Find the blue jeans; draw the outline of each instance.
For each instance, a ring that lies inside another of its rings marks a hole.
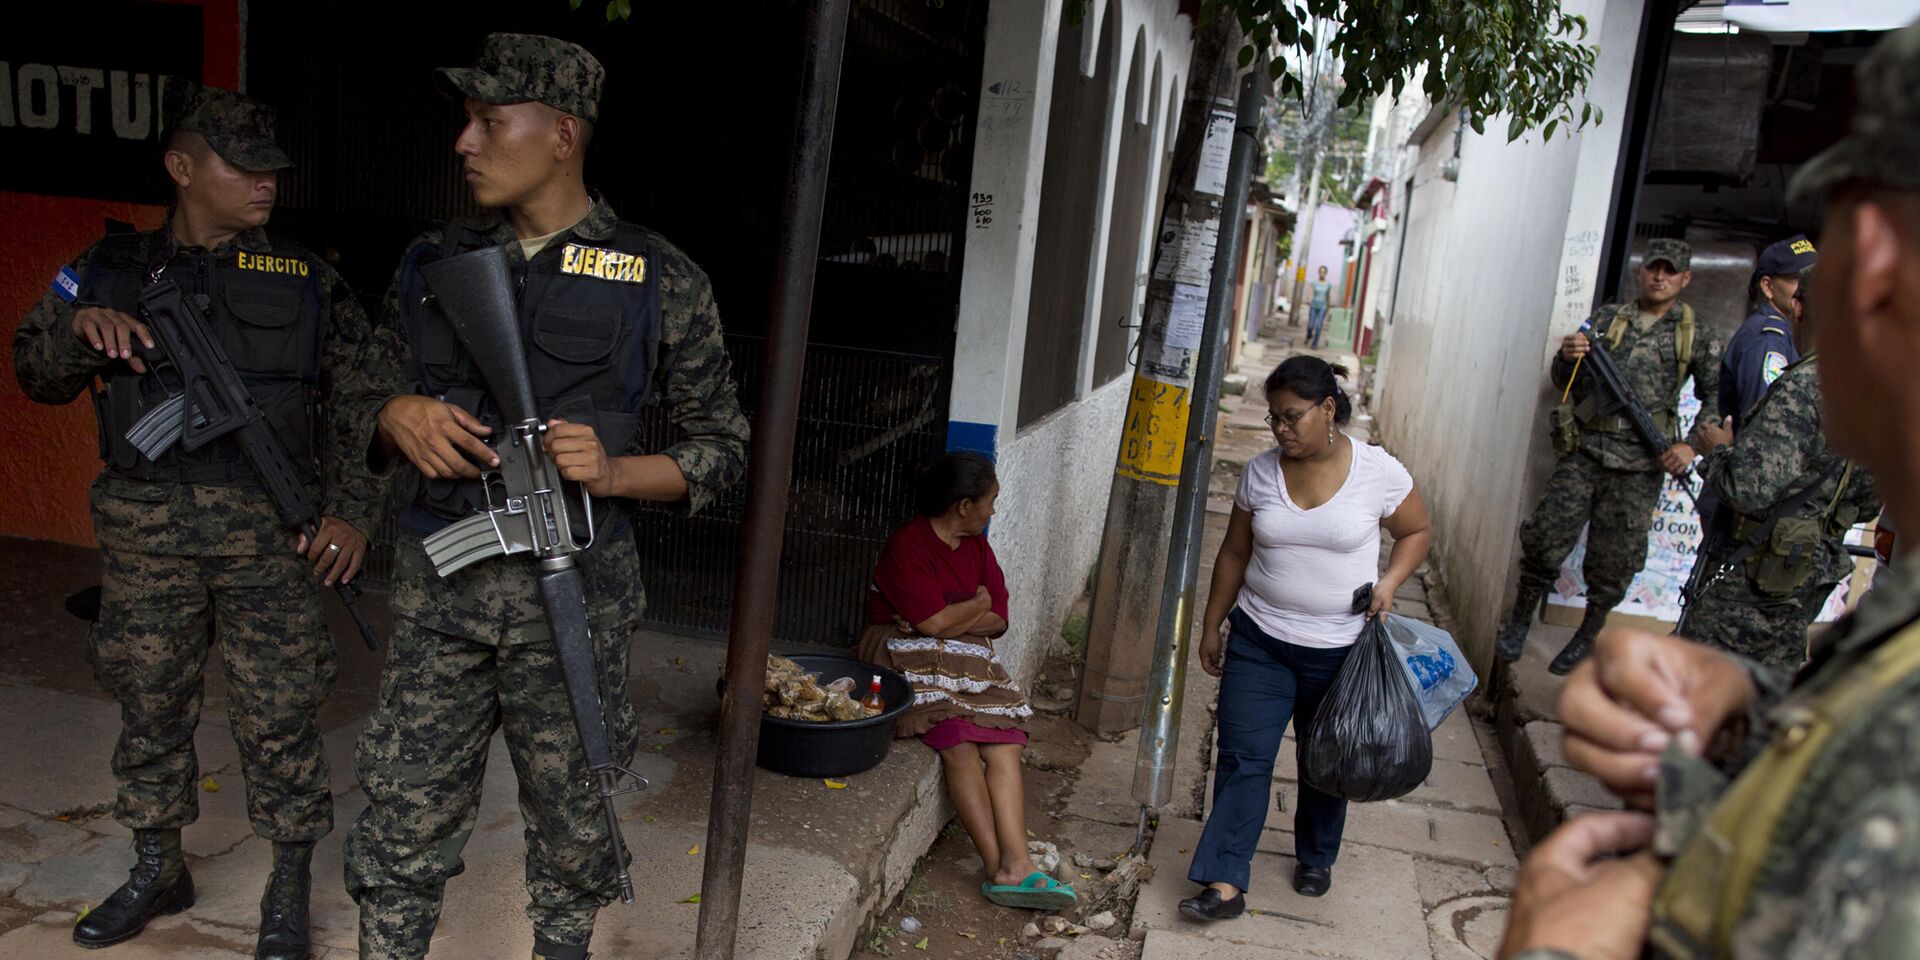
[[[1190,866],[1189,878],[1196,883],[1226,882],[1245,891],[1248,886],[1252,858],[1264,827],[1276,756],[1290,717],[1293,721],[1301,769],[1314,717],[1352,647],[1325,649],[1290,644],[1265,634],[1237,607],[1228,617],[1231,628],[1225,653],[1218,708],[1218,754],[1212,808]],[[1313,788],[1302,780],[1294,813],[1295,852],[1300,864],[1330,868],[1338,856],[1347,802]]]
[[[1326,317],[1329,307],[1325,304],[1311,304],[1308,323],[1308,342],[1310,347],[1318,348]]]

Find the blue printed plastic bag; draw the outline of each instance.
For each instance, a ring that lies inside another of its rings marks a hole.
[[[1477,677],[1450,635],[1438,627],[1395,614],[1388,614],[1386,628],[1421,709],[1429,731],[1437,728],[1453,710],[1469,696],[1477,686]]]

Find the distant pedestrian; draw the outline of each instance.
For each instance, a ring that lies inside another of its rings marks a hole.
[[[1212,808],[1188,875],[1206,888],[1180,904],[1180,913],[1193,920],[1226,919],[1244,912],[1252,858],[1264,826],[1274,761],[1291,717],[1298,745],[1308,743],[1317,711],[1369,616],[1382,616],[1391,608],[1395,591],[1424,561],[1431,541],[1427,512],[1408,471],[1382,448],[1352,441],[1338,429],[1351,418],[1350,401],[1335,379],[1339,369],[1313,356],[1296,356],[1281,364],[1266,381],[1269,423],[1278,445],[1250,462],[1242,474],[1226,536],[1214,565],[1199,651],[1201,666],[1220,679],[1218,747]],[[1297,893],[1317,897],[1327,892],[1343,832],[1346,801],[1301,782],[1294,817]],[[1379,531],[1383,527],[1396,538],[1387,571],[1378,574]],[[1351,612],[1355,588],[1374,582],[1372,606],[1363,615]]]
[[[898,720],[897,735],[918,737],[941,756],[949,795],[986,868],[982,894],[998,905],[1025,909],[1065,910],[1077,903],[1075,891],[1036,867],[1028,853],[1022,753],[1029,737],[1020,727],[1033,711],[997,656],[993,641],[1006,632],[1009,593],[985,532],[1000,490],[991,461],[976,454],[954,453],[942,457],[920,479],[917,501],[919,517],[892,535],[875,569],[868,604],[869,624],[858,647],[861,658],[899,670],[914,688],[914,705]]]
[[[1331,297],[1331,283],[1327,280],[1328,272],[1326,266],[1320,266],[1317,273],[1317,280],[1311,284],[1311,299],[1309,311],[1308,340],[1309,347],[1315,349],[1319,348]]]

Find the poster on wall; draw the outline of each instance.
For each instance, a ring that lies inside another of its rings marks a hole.
[[[1678,479],[1668,476],[1650,524],[1646,564],[1629,585],[1624,599],[1613,613],[1657,621],[1670,625],[1677,624],[1682,612],[1681,591],[1691,573],[1702,535],[1702,524],[1691,499],[1683,493]],[[1584,531],[1564,562],[1547,598],[1549,605],[1574,613],[1569,622],[1576,623],[1585,606],[1586,586],[1582,572],[1587,538]],[[1682,391],[1678,410],[1682,437],[1689,433],[1700,406],[1689,381]],[[1845,613],[1850,583],[1844,580],[1827,600],[1817,621],[1826,622],[1836,619]],[[1848,542],[1858,544],[1871,543],[1864,524],[1849,531]]]
[[[199,78],[203,69],[203,8],[197,4],[122,0],[89,4],[84,16],[75,15],[47,29],[0,29],[0,157],[0,191],[163,204],[170,194],[158,163],[158,143],[165,120],[161,96],[167,77]]]

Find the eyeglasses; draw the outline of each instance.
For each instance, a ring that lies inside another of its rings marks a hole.
[[[1297,425],[1299,421],[1312,411],[1315,407],[1309,407],[1277,415],[1270,412],[1264,419],[1269,428],[1282,427],[1291,430]]]

